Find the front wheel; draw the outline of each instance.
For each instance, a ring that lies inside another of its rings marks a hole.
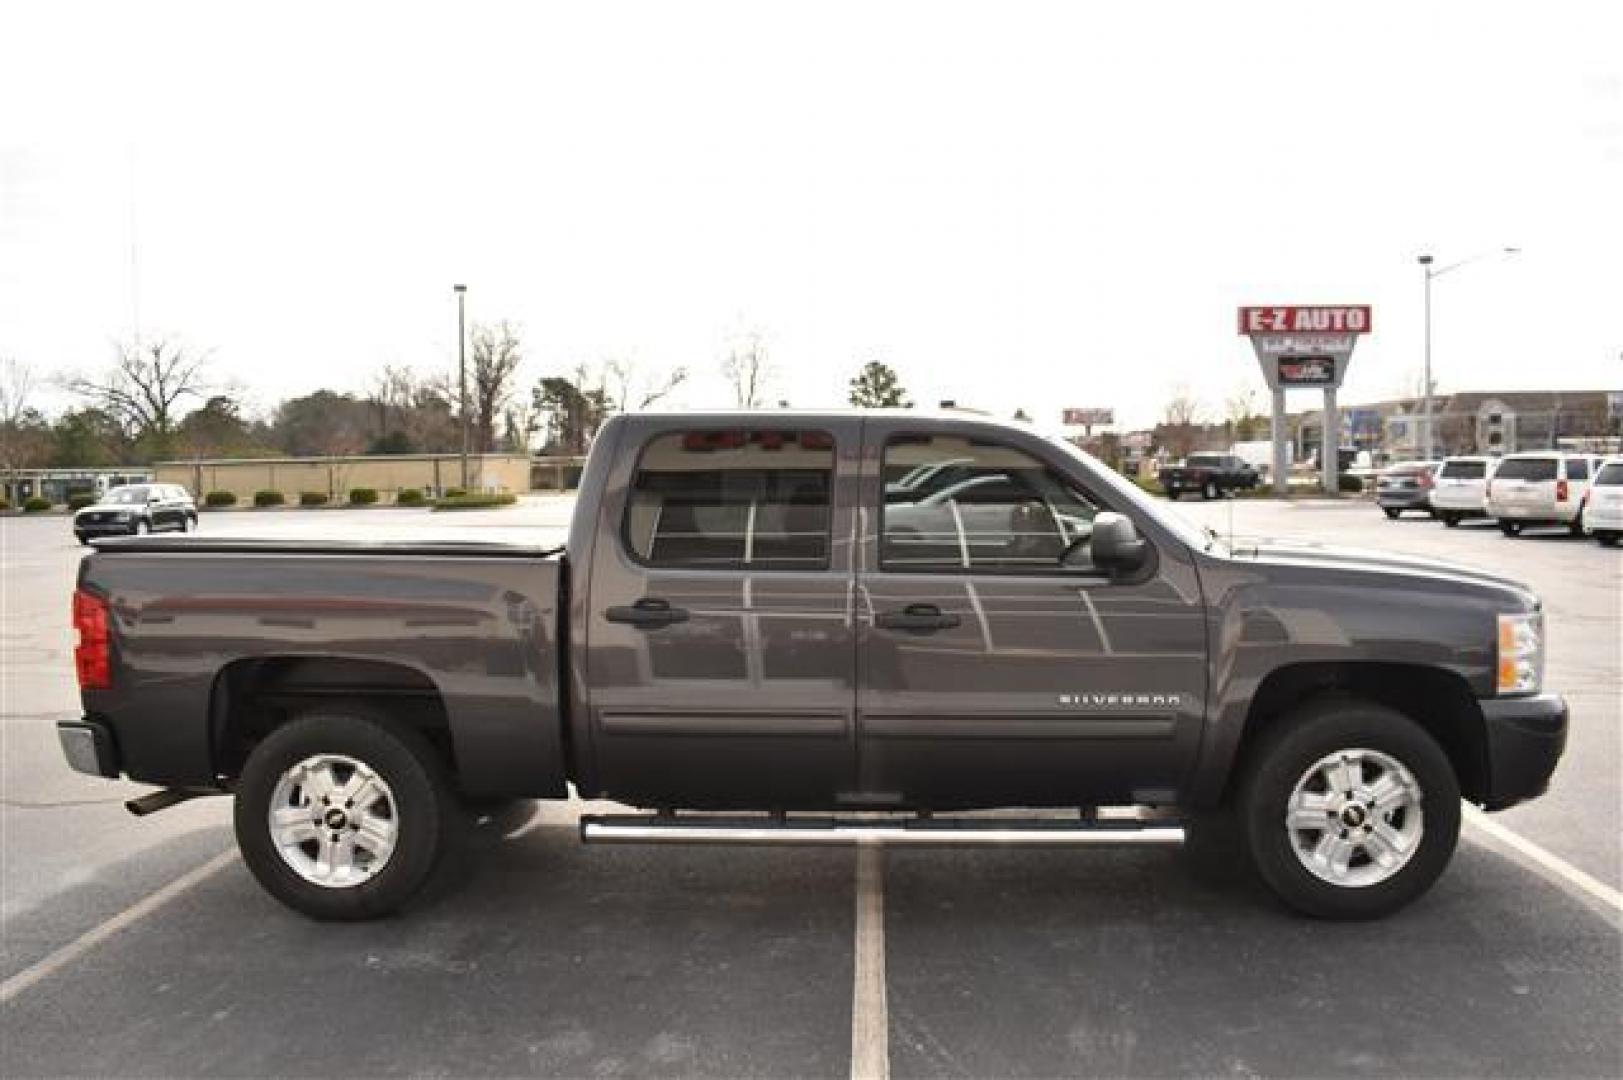
[[[1314,917],[1343,920],[1379,918],[1394,912],[1423,894],[1444,870],[1456,846],[1460,824],[1460,791],[1451,763],[1436,742],[1412,720],[1381,705],[1350,699],[1331,699],[1307,705],[1275,726],[1252,756],[1240,792],[1240,814],[1248,846],[1260,876],[1288,906]]]
[[[1522,527],[1521,523],[1506,521],[1501,521],[1499,527],[1503,535],[1507,537],[1514,537],[1520,534]]]
[[[1447,528],[1456,528],[1460,523],[1461,517],[1458,513],[1445,511],[1442,517],[1443,522]]]
[[[1608,531],[1606,532],[1596,532],[1595,535],[1599,544],[1606,547],[1613,547],[1618,546],[1621,533],[1613,532]]]
[[[459,812],[439,758],[423,736],[363,713],[324,712],[306,715],[272,731],[250,754],[235,797],[234,826],[242,857],[262,886],[282,903],[314,919],[361,920],[392,914],[411,900],[428,881],[451,842]]]
[[[1383,509],[1386,516],[1389,520],[1396,520],[1402,514],[1400,509],[1388,507]]]

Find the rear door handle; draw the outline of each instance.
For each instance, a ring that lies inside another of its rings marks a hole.
[[[691,615],[688,610],[671,606],[667,600],[656,598],[645,598],[627,606],[610,606],[605,613],[606,619],[611,622],[626,624],[643,629],[655,629],[687,621]]]
[[[957,627],[961,622],[959,615],[943,612],[934,604],[913,604],[900,611],[877,613],[873,620],[875,626],[886,629],[926,632]]]

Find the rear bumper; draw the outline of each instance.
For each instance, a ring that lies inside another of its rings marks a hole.
[[[1429,494],[1423,490],[1377,490],[1376,503],[1383,508],[1429,509],[1431,505]]]
[[[1544,793],[1566,745],[1569,715],[1568,703],[1558,694],[1542,694],[1527,697],[1484,699],[1479,702],[1484,719],[1487,740],[1489,788],[1483,805],[1490,810],[1502,809]]]
[[[121,772],[116,744],[110,729],[104,724],[96,720],[86,718],[78,721],[59,721],[57,727],[60,745],[69,765],[78,772],[106,778],[117,778]]]

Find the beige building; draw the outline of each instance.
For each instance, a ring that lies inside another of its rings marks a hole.
[[[392,502],[401,489],[416,488],[431,496],[460,485],[460,457],[455,454],[422,454],[297,458],[211,459],[159,462],[154,468],[156,482],[181,484],[200,501],[210,491],[230,491],[242,503],[250,502],[257,491],[270,490],[281,491],[289,504],[296,503],[303,492],[323,492],[334,502],[345,501],[353,488],[375,488],[381,502]],[[531,458],[522,454],[475,454],[468,457],[470,491],[521,493],[530,490]]]

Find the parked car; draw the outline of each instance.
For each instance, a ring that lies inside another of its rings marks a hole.
[[[1198,491],[1204,499],[1215,499],[1227,491],[1255,488],[1260,481],[1258,469],[1234,454],[1196,453],[1188,456],[1184,464],[1165,467],[1159,473],[1158,480],[1168,497],[1175,500],[1185,491]]]
[[[1613,457],[1601,462],[1594,478],[1583,514],[1583,526],[1586,532],[1593,535],[1602,546],[1616,546],[1623,537],[1623,457]]]
[[[1437,464],[1431,462],[1411,461],[1390,466],[1379,474],[1376,481],[1376,502],[1389,519],[1397,519],[1405,510],[1418,511],[1433,514],[1431,496]]]
[[[167,484],[139,484],[113,487],[95,503],[76,512],[73,519],[73,530],[80,544],[88,544],[93,538],[102,536],[141,535],[151,532],[170,531],[189,532],[197,527],[198,514],[194,501],[184,487]]]
[[[1496,810],[1543,793],[1564,747],[1568,707],[1543,686],[1545,636],[1539,599],[1511,579],[1425,560],[1270,543],[1230,549],[1068,442],[982,419],[897,412],[621,414],[600,430],[583,475],[565,551],[502,543],[408,544],[145,537],[102,541],[81,565],[73,604],[83,715],[57,724],[64,754],[79,771],[163,785],[130,805],[142,814],[202,793],[232,794],[237,842],[250,871],[279,900],[315,918],[368,919],[408,904],[455,844],[467,800],[606,798],[651,812],[584,817],[580,835],[589,842],[1167,844],[1226,816],[1244,842],[1235,848],[1288,905],[1323,918],[1367,918],[1390,913],[1424,892],[1448,864],[1459,834],[1461,799]],[[1065,807],[1070,817],[962,816],[960,810]],[[938,461],[957,470],[947,484],[894,482]]]
[[[1449,527],[1455,527],[1464,519],[1486,516],[1486,493],[1487,481],[1494,471],[1495,459],[1484,456],[1456,456],[1445,459],[1437,470],[1430,493],[1430,504],[1435,516],[1439,518]]]
[[[1582,513],[1592,478],[1599,460],[1596,456],[1555,451],[1513,453],[1503,458],[1487,485],[1485,503],[1488,514],[1497,519],[1504,536],[1517,536],[1526,527],[1565,525],[1575,536],[1583,533]]]

